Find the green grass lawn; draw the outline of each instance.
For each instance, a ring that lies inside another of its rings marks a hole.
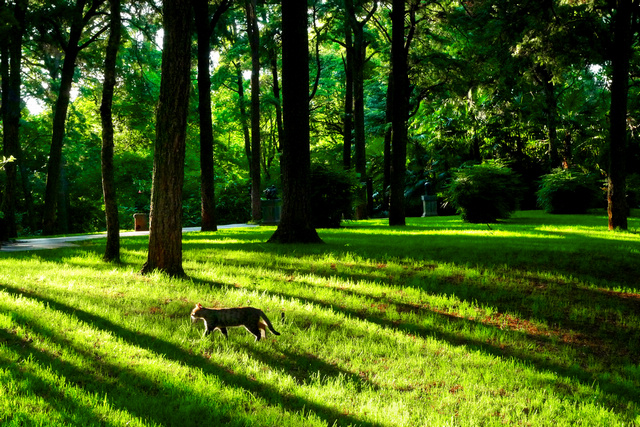
[[[229,229],[211,233],[189,233],[184,236],[184,267],[189,279],[171,279],[159,274],[142,276],[137,273],[146,259],[147,236],[122,238],[122,266],[102,263],[105,240],[90,240],[75,248],[0,254],[0,426],[72,425],[143,426],[235,425],[240,426],[481,426],[504,425],[557,426],[640,426],[640,217],[630,217],[630,232],[607,232],[605,215],[553,216],[529,210],[492,226],[464,224],[458,217],[411,218],[407,227],[389,228],[384,220],[349,222],[340,230],[319,230],[324,245],[277,245],[265,243],[274,227]],[[258,342],[245,329],[230,329],[228,341],[218,332],[202,339],[203,323],[192,325],[188,314],[197,302],[209,307],[252,305],[263,309],[281,335]]]

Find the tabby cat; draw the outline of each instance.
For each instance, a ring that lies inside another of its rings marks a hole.
[[[203,337],[218,329],[228,339],[227,327],[232,327],[243,326],[256,337],[256,341],[266,337],[266,331],[267,327],[274,335],[281,335],[273,327],[271,323],[263,311],[257,308],[251,307],[225,308],[218,309],[206,308],[198,303],[191,313],[191,319],[194,324],[200,319],[204,320],[205,330]]]

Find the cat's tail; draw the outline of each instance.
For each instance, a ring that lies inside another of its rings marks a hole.
[[[275,335],[282,335],[274,329],[270,321],[263,311],[262,313],[261,311],[261,316],[270,331]]]

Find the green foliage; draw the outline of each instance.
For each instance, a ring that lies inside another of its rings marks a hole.
[[[481,164],[464,165],[455,172],[452,181],[447,188],[446,195],[448,202],[452,204],[462,216],[464,220],[473,223],[488,223],[507,218],[515,211],[517,202],[520,194],[519,189],[519,181],[511,169],[496,161],[488,161]]]
[[[640,208],[640,174],[635,173],[627,177],[627,203],[630,208]]]
[[[216,218],[218,224],[224,224],[245,223],[249,221],[251,217],[250,181],[247,179],[239,178],[234,180],[228,180],[220,179],[221,182],[216,182],[215,192],[216,202]]]
[[[350,217],[354,198],[357,181],[353,173],[321,164],[314,164],[311,169],[311,200],[313,221],[316,228],[334,228],[339,227],[343,216]]]
[[[133,229],[133,213],[149,213],[153,163],[153,158],[151,153],[144,151],[124,151],[115,155],[114,162],[114,169],[117,192],[117,199],[119,207],[119,218],[120,224],[123,229]]]
[[[540,183],[540,188],[537,193],[538,199],[538,203],[547,213],[564,214],[575,214],[586,213],[587,210],[596,206],[598,202],[602,197],[602,192],[598,187],[598,179],[596,175],[592,173],[586,173],[580,170],[574,169],[565,169],[557,168],[552,173],[542,176]]]

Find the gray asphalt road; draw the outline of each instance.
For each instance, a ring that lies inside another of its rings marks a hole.
[[[64,237],[26,239],[22,240],[18,239],[12,243],[3,243],[0,251],[5,252],[38,250],[51,249],[76,246],[75,242],[92,239],[106,238],[106,233],[100,234],[84,235]],[[121,232],[119,236],[135,236],[148,235],[149,231],[134,231],[130,232]],[[218,229],[246,227],[253,227],[256,225],[240,224],[229,224],[227,225],[219,225]],[[200,231],[200,227],[183,228],[183,233]]]

